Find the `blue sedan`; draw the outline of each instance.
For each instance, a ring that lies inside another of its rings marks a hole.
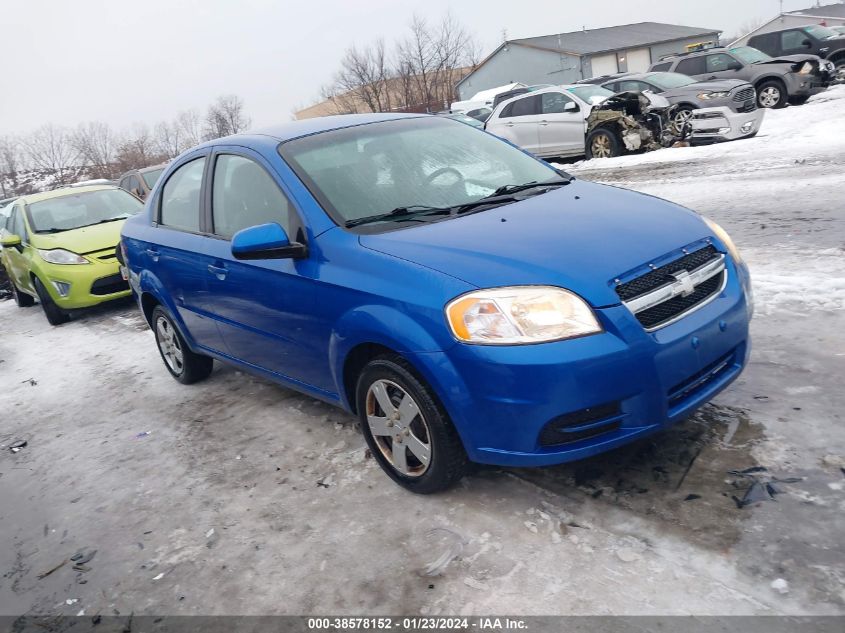
[[[121,244],[130,282],[169,373],[185,385],[209,376],[215,358],[356,413],[373,456],[394,481],[416,493],[436,492],[456,483],[470,462],[515,466],[543,466],[581,459],[636,440],[687,417],[737,378],[748,360],[751,301],[748,270],[727,234],[717,224],[681,207],[653,197],[575,179],[486,132],[440,116],[376,114],[314,119],[212,141],[186,152],[170,164],[149,196],[145,211],[125,222]]]

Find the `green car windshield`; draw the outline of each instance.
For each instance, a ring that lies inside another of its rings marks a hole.
[[[31,229],[36,233],[52,233],[71,230],[101,223],[125,219],[141,211],[143,204],[137,198],[120,189],[107,189],[70,194],[37,202],[27,205],[26,209]]]

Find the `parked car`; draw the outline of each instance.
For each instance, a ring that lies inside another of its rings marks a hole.
[[[845,28],[842,32],[825,26],[815,24],[754,35],[749,39],[748,45],[775,57],[814,55],[829,61],[833,68],[827,66],[827,71],[832,71],[842,78],[845,74]]]
[[[732,79],[701,82],[680,73],[664,72],[629,73],[604,82],[601,86],[614,92],[630,91],[639,92],[650,91],[661,95],[677,107],[673,119],[673,124],[679,130],[693,119],[693,113],[701,108],[706,108],[706,112],[697,113],[696,122],[707,121],[707,125],[700,128],[693,126],[692,141],[724,141],[753,136],[758,132],[763,120],[765,110],[757,108],[755,89],[748,82]]]
[[[615,96],[613,92],[599,86],[584,84],[552,87],[520,95],[498,105],[485,124],[486,130],[540,157],[547,158],[585,155],[589,158],[618,156],[626,150],[651,149],[671,144],[672,140],[664,137],[664,132],[670,133],[671,117],[675,115],[668,101],[657,95],[650,94],[641,98],[636,93],[618,96],[605,105],[605,101]],[[686,129],[682,129],[677,136],[671,131],[672,139],[686,135]]]
[[[137,198],[114,186],[91,186],[75,188],[66,188],[21,197],[13,205],[6,231],[0,239],[2,262],[10,278],[14,299],[19,307],[29,307],[39,300],[49,322],[54,326],[67,321],[71,310],[88,307],[126,296],[130,293],[128,285],[119,275],[114,250],[118,241],[123,220],[140,211],[143,205]]]
[[[789,103],[802,104],[813,95],[825,90],[831,78],[820,68],[818,59],[793,60],[774,59],[756,49],[744,46],[728,49],[719,47],[686,54],[672,56],[650,66],[649,71],[669,71],[684,74],[699,80],[738,79],[752,84],[756,90],[758,107],[766,108],[783,108]]]
[[[154,186],[166,166],[167,165],[161,164],[140,169],[128,171],[121,176],[119,180],[118,186],[136,196],[144,201]]]
[[[483,128],[484,126],[483,122],[478,119],[472,117],[465,114],[459,113],[438,113],[439,116],[444,116],[451,119],[464,123],[473,127],[479,128]]]
[[[184,153],[167,168],[142,213],[125,222],[121,244],[138,305],[151,328],[166,370],[179,382],[191,383],[209,376],[216,358],[355,413],[374,457],[392,479],[413,492],[431,493],[456,483],[470,461],[511,466],[542,466],[580,459],[634,441],[685,418],[731,383],[746,365],[751,301],[748,270],[725,232],[709,219],[657,198],[573,178],[492,135],[448,119],[424,115],[368,114],[295,121],[255,134],[216,139]]]

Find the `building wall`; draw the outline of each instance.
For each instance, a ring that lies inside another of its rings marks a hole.
[[[790,15],[786,14],[775,18],[750,34],[744,36],[729,45],[734,46],[742,46],[747,44],[749,38],[754,35],[772,32],[795,27],[799,27],[811,24],[820,24],[824,21],[827,26],[838,26],[845,25],[845,18],[830,18]]]
[[[539,84],[557,84],[570,83],[581,79],[581,58],[573,56],[516,45],[508,45],[500,50],[463,82],[458,85],[459,100],[467,100],[480,91],[515,82],[521,82],[528,85]]]

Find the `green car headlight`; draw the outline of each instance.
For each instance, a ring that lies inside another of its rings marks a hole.
[[[54,264],[69,265],[90,264],[88,260],[77,254],[64,249],[53,249],[49,250],[41,249],[37,249],[39,254],[44,261]]]

